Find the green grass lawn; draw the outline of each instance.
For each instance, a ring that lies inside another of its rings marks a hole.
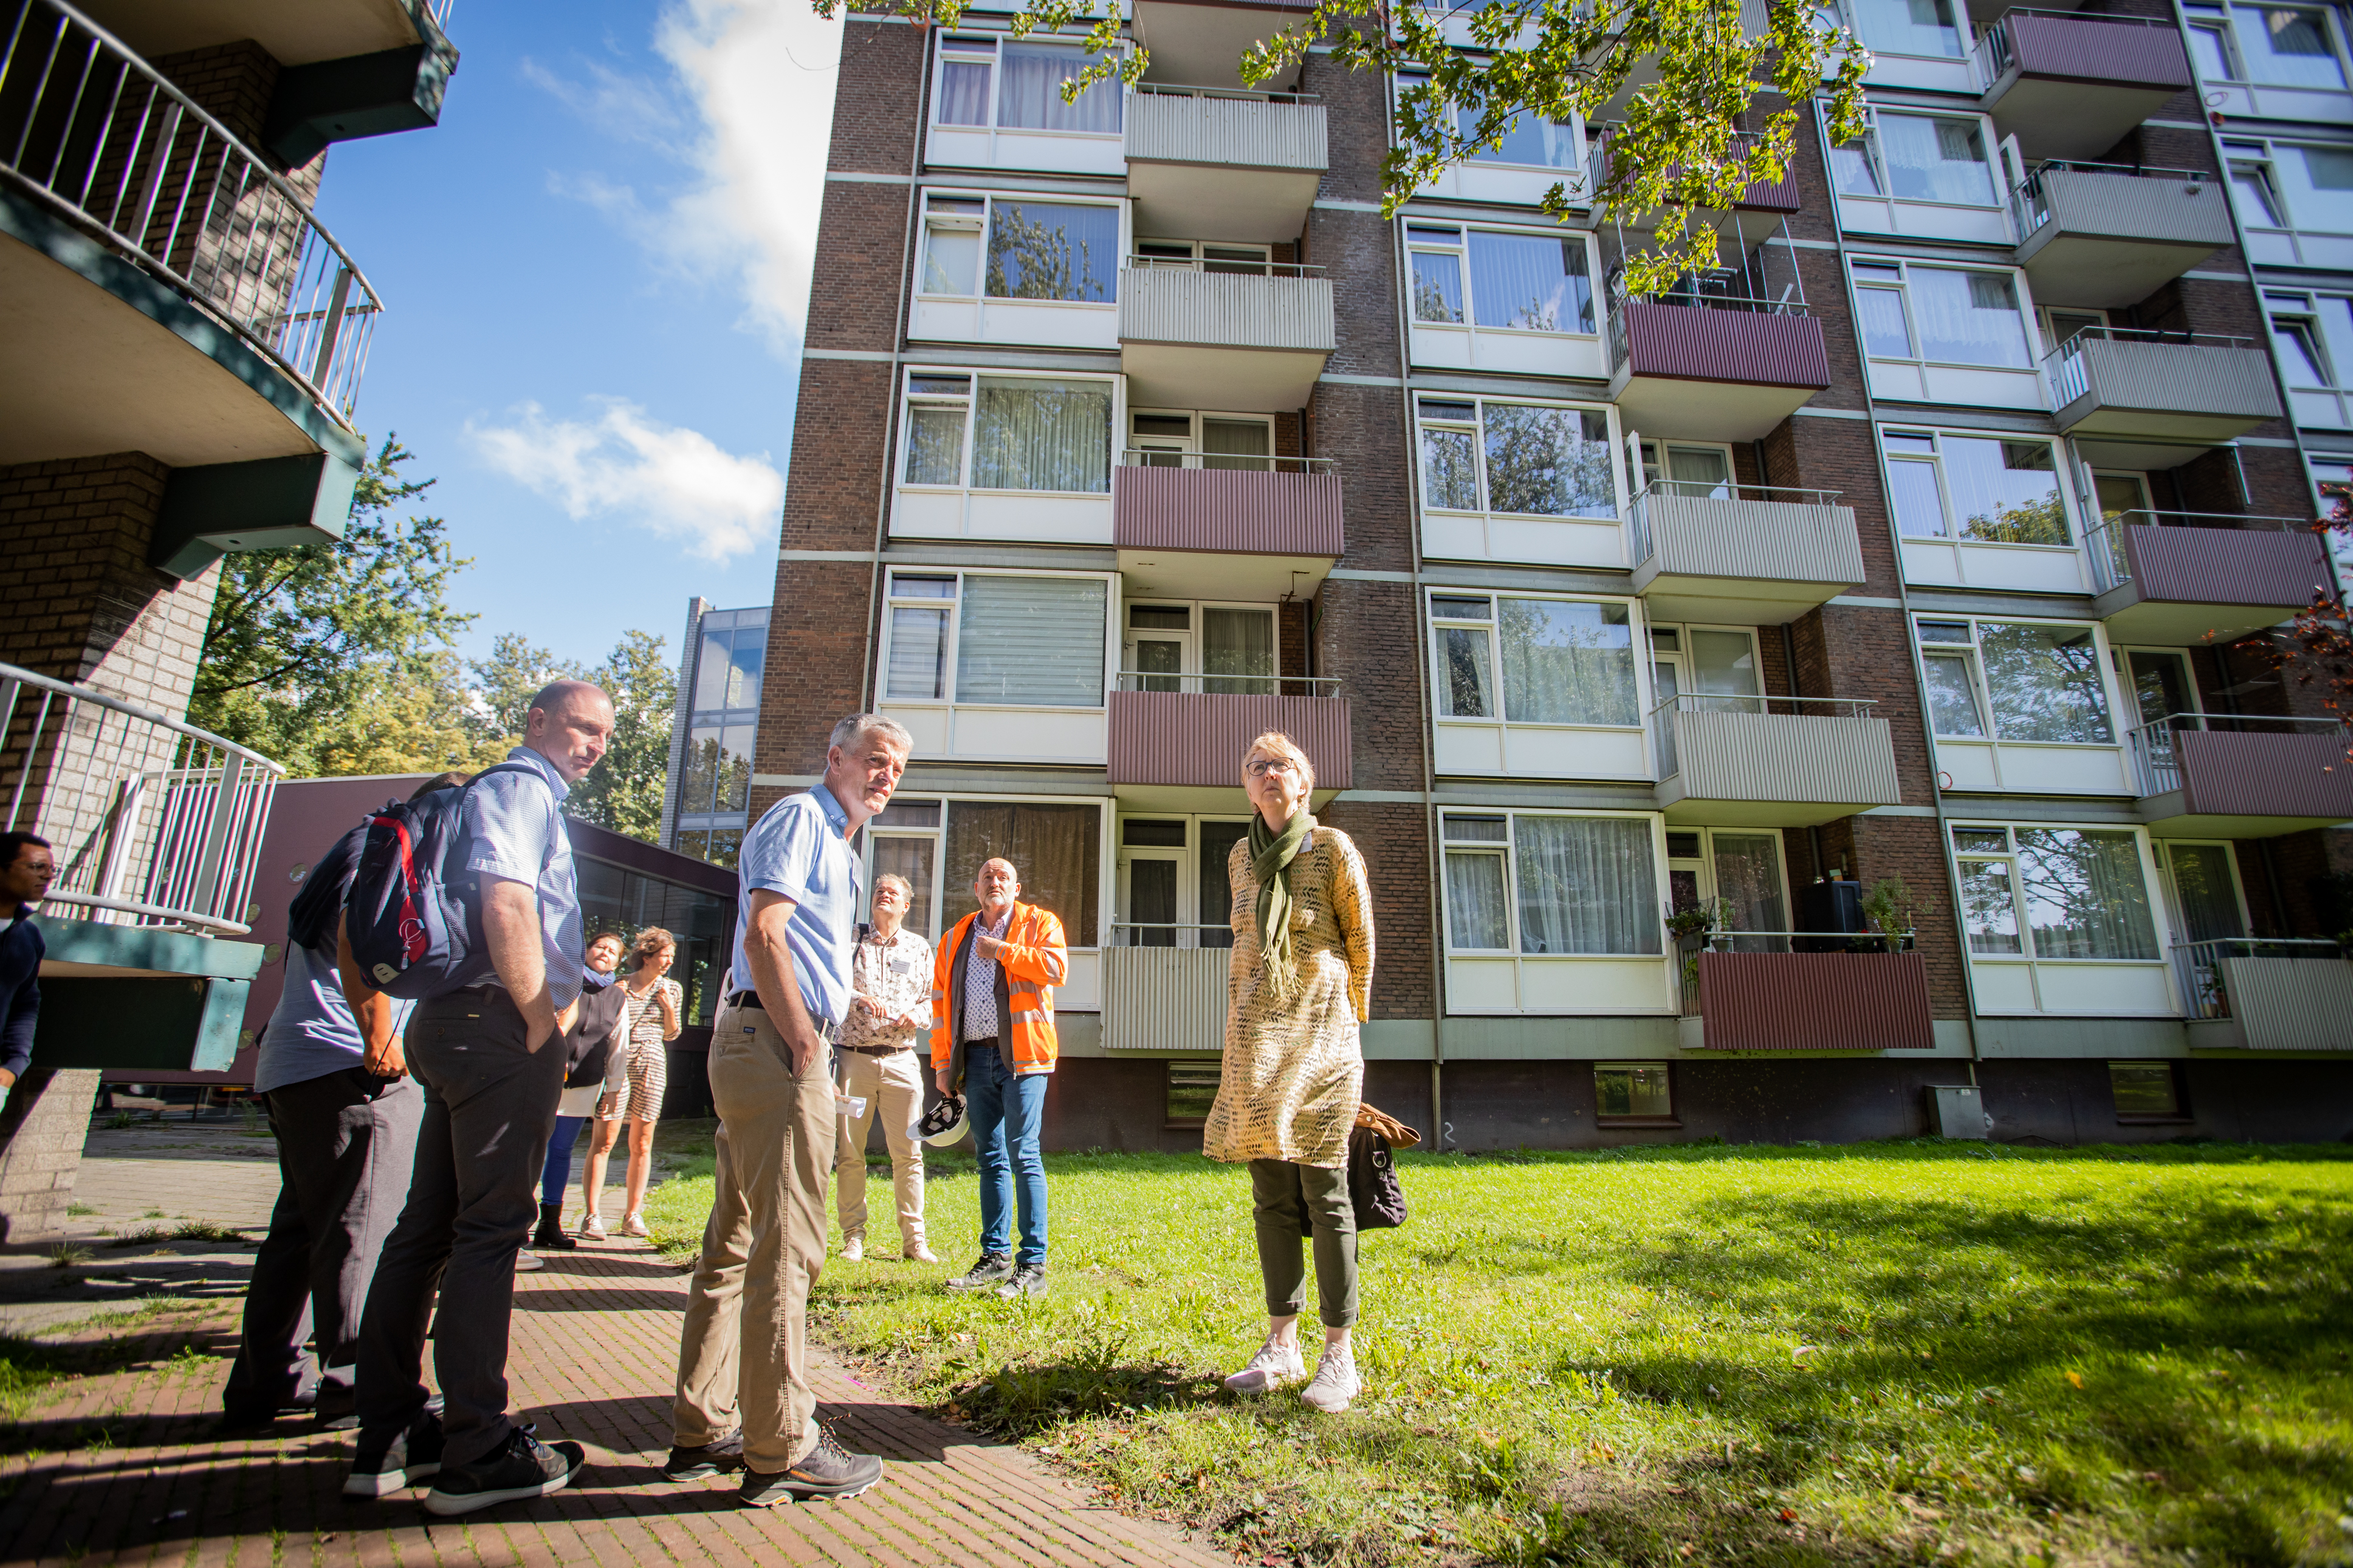
[[[1288,1392],[1244,1402],[1214,1382],[1248,1358],[1263,1329],[1245,1172],[1187,1156],[1051,1156],[1052,1294],[1027,1303],[947,1297],[938,1284],[973,1255],[977,1198],[968,1158],[934,1166],[928,1226],[945,1267],[830,1260],[812,1307],[813,1331],[928,1406],[1024,1442],[1077,1469],[1124,1506],[1183,1520],[1264,1561],[1362,1563],[2339,1563],[2353,1562],[2353,1150],[2208,1146],[2045,1151],[1918,1143],[1834,1149],[1703,1148],[1400,1161],[1413,1220],[1364,1240],[1358,1356],[1367,1392],[1345,1416],[1319,1417]],[[709,1177],[688,1174],[662,1186],[648,1215],[666,1245],[690,1254],[709,1201]]]

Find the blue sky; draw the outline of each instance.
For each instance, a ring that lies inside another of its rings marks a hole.
[[[662,635],[675,657],[687,597],[698,593],[725,606],[768,602],[839,32],[794,0],[459,0],[449,26],[462,57],[438,129],[339,144],[331,150],[319,212],[385,298],[357,413],[373,443],[393,430],[438,483],[428,499],[474,566],[459,580],[455,602],[480,617],[460,647],[470,658],[511,630],[570,658],[596,659],[630,627]]]

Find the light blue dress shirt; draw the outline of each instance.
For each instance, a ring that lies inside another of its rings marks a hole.
[[[570,787],[546,758],[528,747],[518,747],[509,752],[507,762],[524,764],[539,775],[537,780],[516,773],[496,773],[477,781],[467,792],[461,822],[470,837],[465,868],[535,888],[548,989],[554,1007],[560,1011],[577,997],[582,986],[582,917],[570,842],[560,809]]]
[[[855,954],[855,927],[863,908],[859,863],[844,836],[849,816],[822,784],[809,791],[786,797],[771,807],[745,835],[738,855],[739,908],[730,991],[754,990],[745,943],[752,926],[752,893],[764,889],[791,900],[794,906],[786,924],[786,941],[804,1002],[812,1018],[840,1024],[847,1015]]]
[[[343,989],[332,953],[289,944],[284,951],[284,987],[261,1037],[256,1062],[254,1089],[260,1093],[364,1065],[364,1042]],[[394,1034],[403,1033],[415,1003],[394,998]]]

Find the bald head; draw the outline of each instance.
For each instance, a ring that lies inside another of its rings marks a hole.
[[[565,679],[549,684],[533,698],[527,716],[524,745],[545,758],[567,784],[577,782],[601,759],[608,746],[614,726],[614,709],[608,695],[591,682]]]
[[[974,886],[974,895],[985,921],[993,925],[1018,898],[1020,889],[1017,870],[1010,861],[1003,858],[992,858],[983,863]]]

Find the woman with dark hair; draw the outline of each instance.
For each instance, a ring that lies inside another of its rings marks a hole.
[[[626,1034],[628,1089],[626,1094],[607,1094],[598,1104],[585,1185],[586,1212],[579,1235],[602,1239],[607,1234],[599,1211],[607,1161],[625,1121],[629,1131],[622,1235],[642,1238],[649,1234],[640,1213],[649,1176],[652,1140],[666,1089],[667,1043],[681,1031],[682,989],[667,976],[675,956],[675,938],[663,928],[648,927],[638,932],[633,947],[634,970],[619,982]]]

